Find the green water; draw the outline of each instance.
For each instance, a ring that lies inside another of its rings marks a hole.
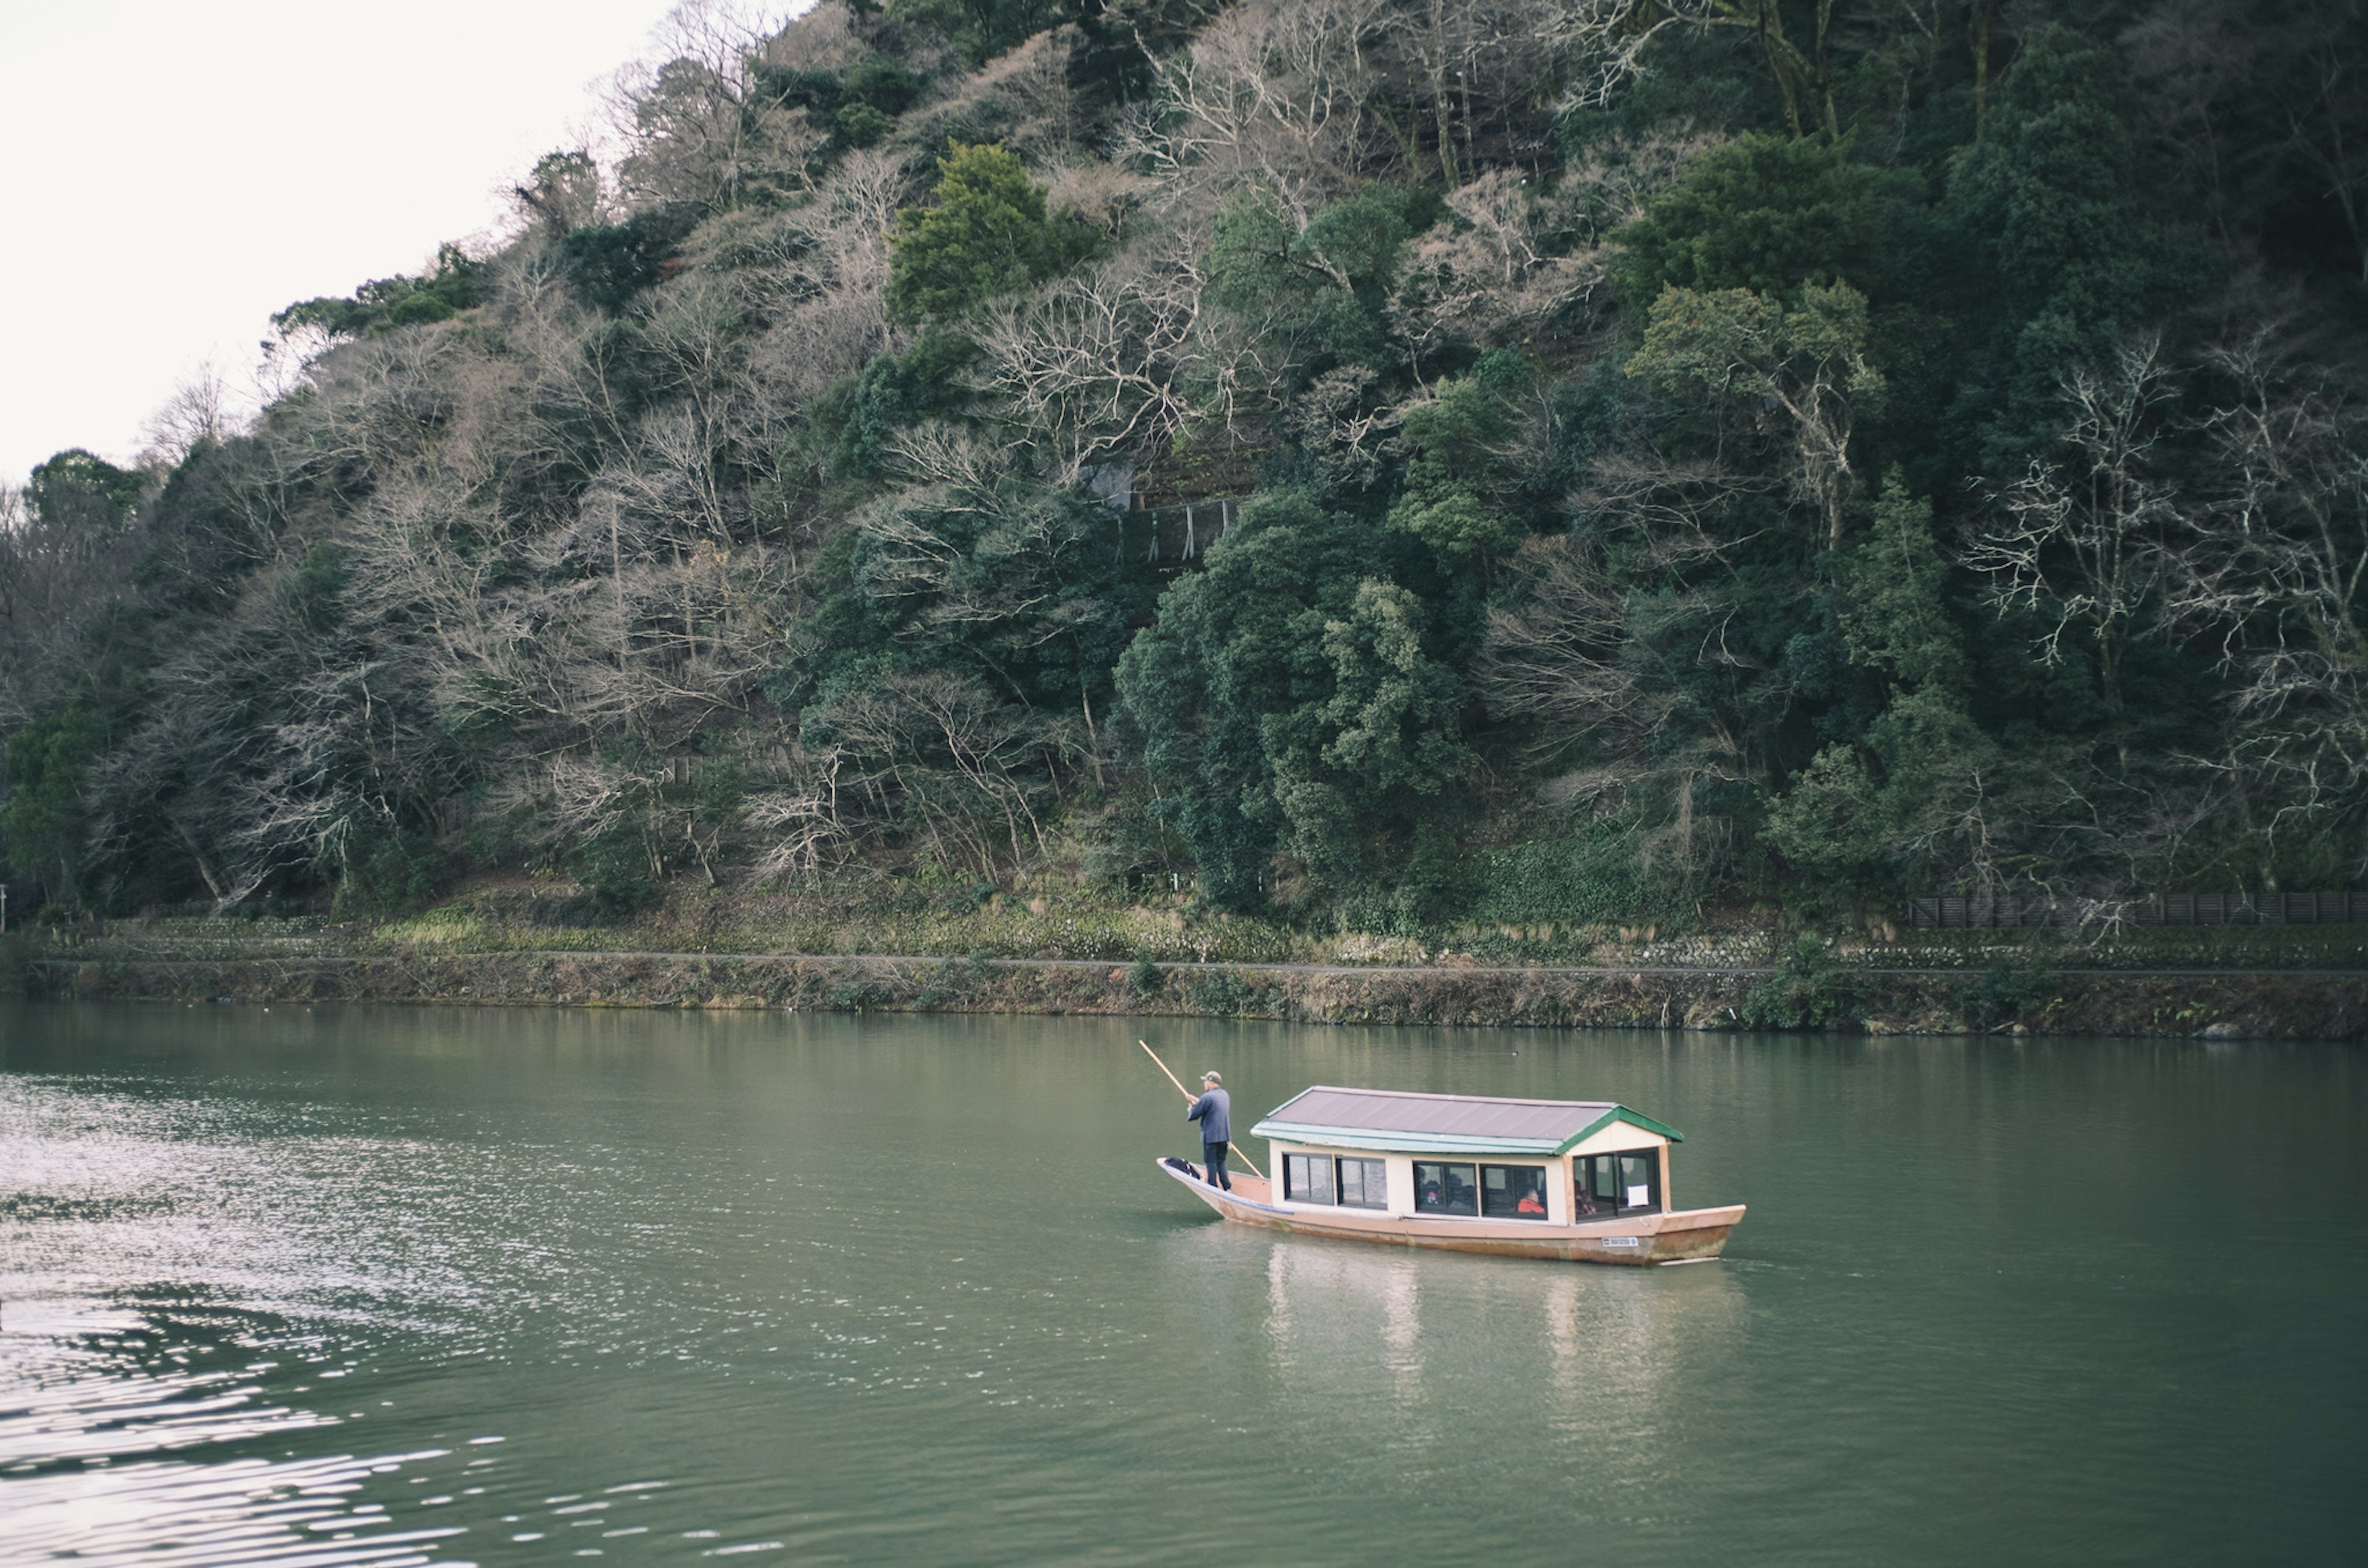
[[[667,1562],[1091,1564],[2322,1562],[2356,1551],[2368,1418],[2368,1078],[2349,1047],[1342,1029],[1151,1021],[1178,1071],[1224,1070],[1242,1124],[1313,1081],[1626,1101],[1683,1130],[1673,1175],[1679,1204],[1749,1203],[1725,1262],[1648,1271],[1409,1254],[1223,1225],[1151,1166],[1192,1140],[1125,1020],[65,1006],[0,1013],[0,1558],[198,1563]]]

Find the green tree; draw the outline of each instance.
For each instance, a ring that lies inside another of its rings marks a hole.
[[[1387,847],[1420,857],[1434,856],[1441,835],[1427,806],[1471,777],[1475,760],[1457,733],[1457,715],[1467,698],[1463,681],[1424,647],[1428,616],[1415,594],[1392,583],[1371,577],[1359,580],[1348,616],[1326,621],[1321,650],[1331,665],[1331,697],[1270,724],[1277,803],[1288,826],[1286,842],[1332,892],[1350,892],[1389,877]],[[1411,834],[1373,833],[1376,807],[1389,818],[1410,819]]]
[[[1315,268],[1342,288],[1353,290],[1383,290],[1395,278],[1407,243],[1435,214],[1436,200],[1426,192],[1399,190],[1376,184],[1317,211],[1289,248],[1293,259]]]
[[[25,496],[34,515],[45,528],[81,529],[102,535],[119,530],[127,521],[148,482],[144,474],[119,468],[81,448],[61,451],[31,470]]]
[[[1090,113],[1105,113],[1118,105],[1151,98],[1157,86],[1154,61],[1188,44],[1192,33],[1218,6],[1213,0],[1056,0],[1053,18],[1074,29],[1065,73],[1066,84],[1081,108]]]
[[[860,517],[846,561],[849,584],[902,662],[928,666],[963,665],[1020,700],[1082,713],[1088,722],[1127,638],[1126,622],[1147,597],[1141,568],[1110,548],[1111,516],[1080,495],[1008,473],[990,481],[942,484],[879,502]]]
[[[2116,342],[2171,304],[2182,278],[2192,287],[2209,278],[2198,255],[2149,219],[2140,200],[2127,85],[2113,51],[2052,22],[2033,29],[1979,141],[1959,152],[1949,165],[1944,208],[1960,267],[1969,345],[1954,420],[1973,435],[1972,460],[2002,480],[2052,443],[2063,379],[2072,367],[2104,367]]]
[[[904,212],[894,237],[887,301],[892,316],[904,322],[958,317],[986,300],[1030,289],[1090,256],[1099,241],[1096,230],[1072,212],[1047,216],[1044,188],[1030,182],[1019,159],[998,145],[952,143],[949,156],[938,162],[940,174],[933,206]]]
[[[1056,11],[1055,0],[887,0],[884,8],[888,16],[898,22],[923,24],[939,30],[970,62],[983,61],[1022,41],[1054,22]]]
[[[402,276],[366,282],[349,298],[322,297],[292,304],[269,319],[282,341],[311,328],[332,339],[371,336],[403,326],[446,320],[482,302],[484,290],[484,266],[451,243],[440,245],[433,269],[419,277]]]
[[[1933,539],[1931,505],[1909,494],[1894,470],[1862,538],[1838,558],[1839,615],[1851,660],[1875,674],[1886,691],[1886,703],[1856,741],[1839,741],[1823,747],[1770,808],[1764,836],[1793,867],[1837,889],[1863,890],[1891,881],[1995,877],[2011,855],[2015,793],[2028,787],[2023,771],[1971,718],[1962,699],[1968,671],[1962,639],[1942,601],[1947,568]]]
[[[1845,281],[1829,286],[1804,285],[1792,303],[1742,288],[1705,292],[1670,287],[1655,301],[1645,340],[1628,363],[1629,373],[1662,392],[1708,393],[1716,401],[1780,408],[1791,426],[1793,476],[1826,522],[1827,548],[1839,548],[1854,484],[1851,437],[1858,413],[1879,404],[1887,382],[1868,358],[1869,324],[1865,298]]]
[[[1769,295],[1807,283],[1830,284],[1846,278],[1877,297],[1886,292],[1899,265],[1903,226],[1921,182],[1912,171],[1876,167],[1855,161],[1849,144],[1794,140],[1754,132],[1704,153],[1614,237],[1622,253],[1616,275],[1625,299],[1645,304],[1667,287],[1701,291],[1741,289]]]
[[[1826,746],[1770,809],[1764,838],[1795,869],[1837,892],[1861,892],[1938,878],[1987,880],[2006,859],[2006,846],[1993,842],[2018,814],[1998,746],[1946,692],[1927,689],[1903,693],[1870,724],[1861,745],[1838,743]]]
[[[1934,538],[1931,502],[1909,494],[1896,467],[1888,473],[1864,540],[1846,554],[1838,571],[1843,597],[1839,615],[1851,661],[1914,689],[1961,690],[1967,673],[1963,637],[1945,609],[1944,590],[1948,568]]]
[[[828,411],[839,426],[830,461],[835,472],[850,478],[873,482],[887,477],[890,444],[898,431],[909,428],[928,415],[951,413],[962,403],[966,392],[959,373],[977,352],[971,341],[951,332],[934,330],[921,334],[905,354],[878,356],[837,393]]]
[[[1411,405],[1404,415],[1403,435],[1415,453],[1407,466],[1403,492],[1388,516],[1389,527],[1417,536],[1442,551],[1463,555],[1502,549],[1516,541],[1523,529],[1498,499],[1505,449],[1516,428],[1503,400],[1475,379],[1442,381],[1433,400]]]
[[[568,278],[584,301],[614,315],[623,313],[635,295],[661,280],[665,266],[693,224],[694,214],[687,209],[649,208],[618,223],[575,228],[564,235],[559,245]]]
[[[1119,664],[1117,687],[1152,778],[1167,802],[1167,818],[1193,851],[1205,896],[1224,908],[1263,903],[1262,881],[1278,850],[1304,865],[1317,892],[1336,898],[1394,887],[1409,898],[1424,893],[1407,872],[1433,862],[1474,762],[1457,730],[1463,682],[1429,643],[1435,631],[1416,596],[1381,574],[1372,528],[1289,492],[1259,497],[1208,558],[1206,570],[1178,582],[1161,600],[1156,622],[1137,636]]]
[[[1388,435],[1414,382],[1413,367],[1393,293],[1412,238],[1430,226],[1441,208],[1435,193],[1373,184],[1316,210],[1303,225],[1295,225],[1274,191],[1258,185],[1235,193],[1216,216],[1200,269],[1205,324],[1196,335],[1216,351],[1201,353],[1184,379],[1186,391],[1231,418],[1271,410],[1331,497],[1386,500],[1396,454]],[[1444,453],[1422,472],[1437,515],[1426,519],[1450,537],[1499,533],[1494,523],[1466,516],[1473,497],[1445,493],[1461,474],[1447,472]]]
[[[804,110],[811,124],[835,129],[837,143],[859,149],[878,143],[921,92],[924,81],[893,59],[873,55],[841,72],[820,66],[763,65],[757,74],[759,97],[780,108]]]
[[[8,739],[6,748],[7,793],[6,810],[0,810],[0,850],[16,871],[40,883],[48,900],[73,907],[81,904],[89,821],[81,797],[84,779],[104,747],[103,727],[97,714],[80,706],[28,721]]]

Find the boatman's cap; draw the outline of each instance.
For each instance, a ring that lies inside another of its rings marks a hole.
[[[1222,1084],[1221,1074],[1214,1071],[1211,1071],[1202,1074],[1202,1082],[1210,1084]]]

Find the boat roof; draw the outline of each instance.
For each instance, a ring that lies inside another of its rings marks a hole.
[[[1394,1151],[1562,1154],[1613,1121],[1625,1122],[1677,1142],[1683,1137],[1675,1130],[1614,1102],[1527,1099],[1317,1085],[1310,1087],[1271,1112],[1253,1129],[1253,1136],[1319,1145]]]

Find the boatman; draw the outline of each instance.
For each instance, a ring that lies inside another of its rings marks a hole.
[[[1230,1193],[1230,1182],[1225,1165],[1230,1136],[1229,1098],[1218,1073],[1212,1071],[1202,1074],[1203,1092],[1189,1108],[1186,1119],[1201,1121],[1207,1180]]]

